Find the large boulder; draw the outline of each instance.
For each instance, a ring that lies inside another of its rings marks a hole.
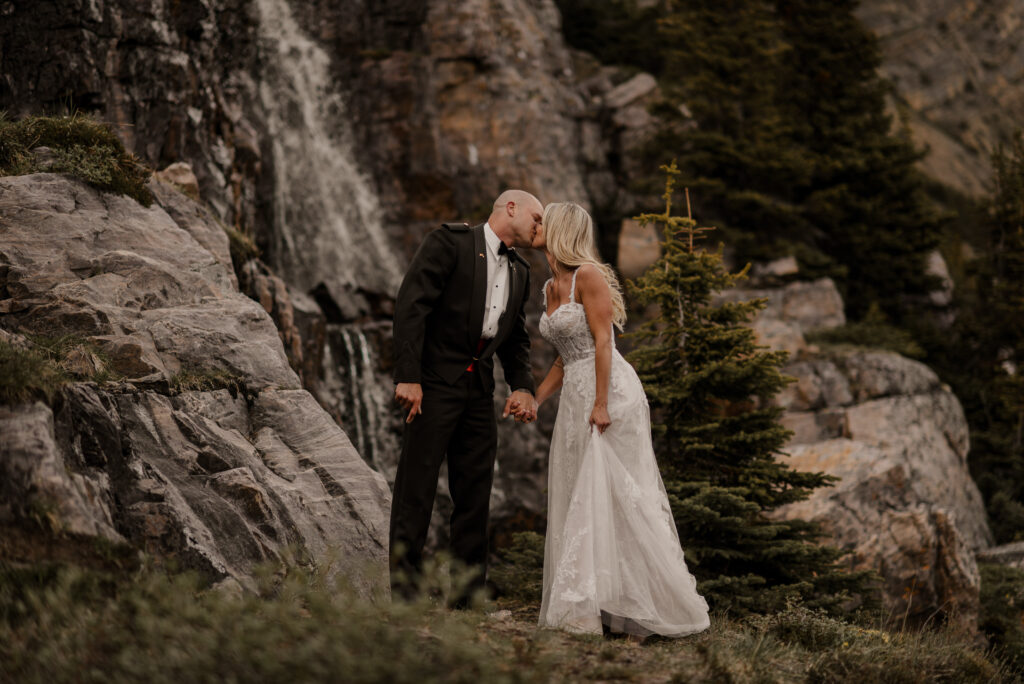
[[[99,192],[70,177],[39,174],[0,179],[0,294],[0,324],[8,340],[71,334],[99,349],[98,362],[119,381],[72,383],[57,400],[54,411],[40,403],[0,409],[4,441],[0,456],[0,515],[6,523],[41,516],[65,531],[127,540],[161,558],[248,586],[256,563],[292,557],[340,571],[365,588],[385,582],[389,494],[384,478],[366,465],[343,431],[300,384],[289,363],[273,320],[260,304],[237,291],[221,227],[203,207],[170,186],[156,186],[156,204],[146,209],[131,199]]]
[[[948,388],[924,365],[891,352],[848,349],[828,352],[790,364],[783,371],[798,380],[776,398],[787,410],[782,423],[795,432],[782,459],[797,470],[822,471],[841,478],[833,487],[818,489],[808,499],[777,510],[778,517],[808,519],[821,523],[832,543],[849,552],[850,567],[875,569],[882,576],[885,602],[892,612],[921,622],[937,612],[970,626],[977,618],[980,578],[973,553],[992,544],[981,496],[967,469],[968,431],[962,407]]]

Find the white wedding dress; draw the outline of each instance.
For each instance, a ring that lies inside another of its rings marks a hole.
[[[614,632],[679,637],[709,628],[708,607],[686,565],[653,448],[647,399],[637,373],[613,346],[608,402],[611,424],[602,435],[588,424],[595,398],[595,345],[582,304],[575,301],[575,272],[568,301],[548,317],[545,286],[545,310],[540,320],[540,334],[558,350],[564,364],[564,379],[550,447],[547,536],[545,542],[543,595],[539,624],[575,632],[602,634],[602,623]]]

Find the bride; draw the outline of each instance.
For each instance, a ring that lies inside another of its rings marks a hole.
[[[652,446],[648,403],[638,376],[614,346],[612,325],[622,328],[625,318],[623,298],[613,270],[596,259],[592,219],[581,206],[566,202],[547,205],[533,245],[545,253],[553,275],[545,284],[540,333],[560,354],[536,393],[540,405],[563,387],[550,447],[547,533],[545,545],[543,591],[540,624],[576,632],[601,634],[604,629],[641,637],[657,634],[675,638],[709,628],[708,606],[688,571]]]

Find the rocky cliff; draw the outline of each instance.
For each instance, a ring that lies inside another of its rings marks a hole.
[[[882,73],[894,86],[897,113],[904,116],[917,143],[930,149],[921,166],[931,177],[969,194],[984,194],[991,174],[989,154],[1023,125],[1018,113],[1024,108],[1024,4],[1017,0],[997,0],[990,2],[966,2],[962,0],[864,0],[856,14],[879,37],[883,55]]]
[[[205,208],[161,181],[150,181],[158,202],[148,209],[128,198],[98,192],[76,179],[48,174],[0,178],[0,321],[5,344],[28,349],[55,338],[72,343],[61,362],[73,374],[95,379],[66,385],[51,407],[41,402],[0,406],[0,523],[10,524],[43,518],[55,529],[129,542],[159,558],[201,571],[211,579],[251,586],[253,568],[262,561],[287,559],[329,565],[367,590],[386,577],[387,520],[391,499],[385,480],[364,463],[345,434],[300,383],[289,363],[274,323],[259,304],[238,291],[230,265],[227,234]]]

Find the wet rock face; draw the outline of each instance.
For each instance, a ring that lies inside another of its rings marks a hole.
[[[6,522],[41,516],[68,531],[127,540],[163,559],[174,559],[215,579],[230,578],[248,587],[255,564],[297,553],[300,561],[327,564],[365,587],[385,581],[389,493],[384,478],[366,465],[341,428],[298,383],[270,314],[258,303],[238,291],[225,255],[224,231],[191,200],[169,186],[157,192],[157,203],[147,210],[130,199],[97,192],[75,179],[45,174],[0,179],[0,263],[4,263],[0,320],[7,339],[26,343],[18,334],[55,335],[76,334],[101,346],[103,368],[124,379],[100,385],[76,382],[65,389],[52,410],[41,403],[0,408],[4,438],[0,455],[0,516]],[[229,389],[189,390],[195,381],[228,385]]]
[[[367,12],[368,3],[303,0],[312,10],[301,13],[307,30],[331,46],[337,78],[345,84],[359,160],[372,172],[390,233],[404,259],[410,257],[424,233],[446,219],[484,220],[496,195],[506,187],[521,187],[537,194],[543,202],[570,199],[590,204],[580,155],[578,119],[587,108],[575,83],[571,57],[562,40],[559,15],[553,1],[504,0],[497,3],[475,0],[454,4],[430,0],[377,3]]]

